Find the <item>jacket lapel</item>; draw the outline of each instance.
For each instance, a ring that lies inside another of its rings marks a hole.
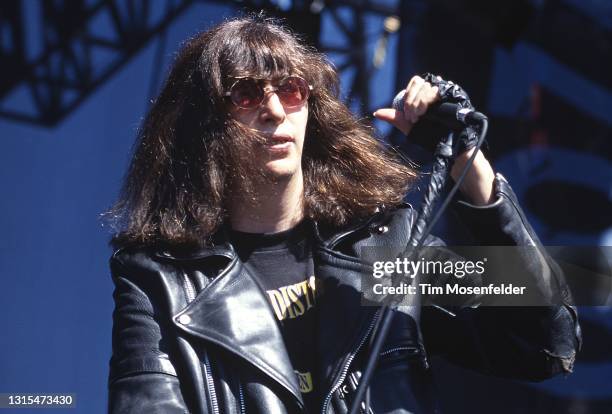
[[[173,317],[177,326],[184,331],[218,345],[243,358],[285,387],[299,402],[303,404],[298,382],[290,361],[272,309],[263,292],[252,276],[238,258],[234,257],[230,265],[195,297],[187,307]]]

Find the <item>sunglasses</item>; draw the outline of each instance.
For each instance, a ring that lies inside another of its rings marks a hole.
[[[254,109],[259,107],[262,103],[267,93],[272,92],[276,93],[281,103],[284,107],[289,108],[300,106],[308,99],[310,90],[313,89],[306,80],[298,76],[289,76],[282,79],[274,86],[266,86],[267,80],[247,77],[238,79],[234,82],[229,91],[224,94],[229,97],[234,105],[239,108],[246,109]]]

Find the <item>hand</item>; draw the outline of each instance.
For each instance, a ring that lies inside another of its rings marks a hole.
[[[403,112],[390,108],[382,108],[375,111],[373,115],[378,119],[388,122],[400,130],[406,135],[410,132],[414,125],[427,110],[431,104],[439,100],[438,87],[432,85],[419,76],[413,76],[407,85],[406,90]]]
[[[390,108],[382,108],[374,112],[375,117],[390,123],[407,135],[412,129],[421,116],[425,113],[431,104],[441,99],[440,94],[445,101],[461,103],[464,107],[472,107],[466,92],[458,85],[431,74],[425,74],[426,80],[418,76],[414,76],[407,85],[403,112]],[[462,193],[473,203],[477,205],[484,205],[494,202],[495,198],[494,191],[494,172],[490,164],[480,150],[472,167],[469,171],[461,187]],[[451,177],[456,180],[473,152],[476,138],[474,130],[463,131],[461,144],[451,170]],[[427,148],[428,141],[421,143],[417,137],[417,143]]]

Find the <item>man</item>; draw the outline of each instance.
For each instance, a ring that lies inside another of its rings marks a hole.
[[[338,76],[324,58],[297,41],[293,35],[273,22],[259,18],[243,18],[226,22],[188,41],[178,56],[161,93],[144,122],[121,197],[113,212],[119,225],[111,267],[116,290],[109,392],[109,412],[243,412],[256,413],[345,412],[360,376],[372,328],[380,316],[380,308],[361,306],[359,287],[361,246],[406,245],[414,212],[401,201],[417,174],[372,136],[372,130],[355,119],[338,98]],[[538,380],[562,372],[570,372],[579,340],[576,312],[566,302],[536,309],[460,309],[454,313],[437,308],[398,310],[371,386],[372,412],[434,412],[436,399],[429,389],[429,354],[442,353],[455,362],[487,373]],[[488,244],[538,244],[537,238],[523,217],[504,177],[497,176],[480,152],[461,190],[468,201],[459,206],[465,219]],[[374,115],[408,134],[428,106],[438,99],[438,88],[415,76],[407,86],[403,113],[385,107]],[[548,294],[568,298],[562,278],[553,272]],[[456,178],[472,152],[467,150],[456,156],[451,175]],[[431,237],[426,244],[440,244],[441,240]]]

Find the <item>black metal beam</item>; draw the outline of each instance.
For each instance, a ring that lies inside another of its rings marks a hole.
[[[2,42],[0,53],[0,65],[3,69],[3,75],[0,81],[0,99],[5,100],[10,93],[20,86],[25,86],[31,99],[31,105],[25,109],[8,108],[5,101],[0,108],[0,117],[47,126],[54,126],[78,106],[101,85],[109,79],[155,36],[167,28],[169,24],[192,4],[194,0],[164,0],[164,13],[157,19],[153,20],[149,1],[133,1],[102,0],[88,5],[82,0],[42,1],[37,4],[42,18],[41,37],[42,50],[37,56],[29,57],[32,53],[23,41],[25,30],[33,24],[24,13],[19,2],[3,2],[1,7],[0,33],[5,33],[5,25],[14,36]],[[109,33],[99,34],[95,26],[96,22],[103,14],[110,20]],[[94,63],[94,55],[106,52],[111,57],[107,61]]]
[[[40,16],[40,24],[36,27],[30,16],[26,16],[23,2],[0,2],[0,65],[2,72],[0,79],[0,117],[17,121],[53,127],[74,110],[99,87],[108,80],[151,40],[162,32],[196,0],[158,0],[154,3],[146,0],[101,0],[90,2],[83,0],[59,0],[28,3]],[[340,66],[344,70],[355,71],[356,75],[349,97],[364,113],[371,109],[369,80],[373,68],[366,49],[367,37],[363,26],[366,14],[385,15],[394,14],[394,8],[372,0],[295,0],[288,3],[290,7],[283,9],[280,1],[264,0],[235,0],[234,5],[252,10],[264,9],[267,13],[283,17],[294,30],[305,34],[308,40],[323,51],[341,53],[346,63]],[[343,22],[339,16],[336,20],[349,42],[344,50],[319,44],[321,13],[330,13],[336,17],[340,8],[349,9],[351,18]],[[18,89],[22,89],[20,105],[12,105],[10,98]],[[100,33],[95,24],[104,17],[107,21],[104,33]],[[151,8],[160,5],[164,9],[154,17]],[[30,46],[37,43],[42,46],[39,52],[33,51]],[[40,32],[40,39],[25,39]],[[102,62],[98,58],[103,54],[108,58]],[[220,2],[213,0],[200,0],[200,2]]]
[[[387,49],[389,32],[382,25],[373,32],[370,27],[370,33],[366,29],[366,22],[369,17],[388,17],[397,18],[398,11],[396,7],[389,6],[386,2],[379,2],[364,0],[343,0],[339,1],[327,1],[321,13],[328,13],[331,21],[335,27],[348,41],[346,46],[339,47],[335,44],[328,45],[321,41],[320,47],[321,51],[339,56],[337,70],[342,74],[346,72],[355,73],[348,94],[348,104],[362,116],[371,114],[376,104],[373,100],[371,91],[377,87],[372,84],[372,77],[378,66],[374,61],[374,54],[369,50],[368,43],[378,39],[378,47],[385,49],[384,54],[389,53]],[[413,4],[413,0],[407,3]]]

